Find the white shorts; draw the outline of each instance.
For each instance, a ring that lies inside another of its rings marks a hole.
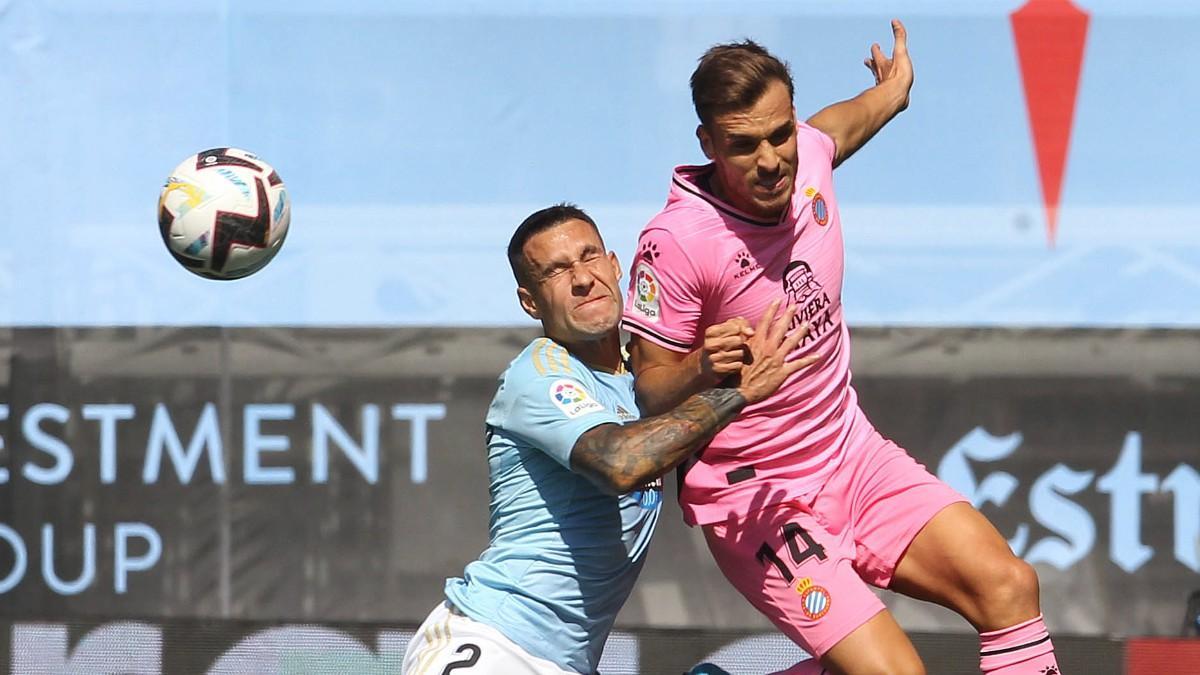
[[[565,670],[547,660],[531,655],[494,628],[466,617],[444,602],[435,607],[410,641],[403,660],[403,675],[579,675]]]

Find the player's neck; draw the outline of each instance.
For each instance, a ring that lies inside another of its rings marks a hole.
[[[723,185],[718,172],[714,166],[713,170],[704,175],[702,173],[702,179],[697,183],[701,188],[723,203],[732,205],[727,196],[727,192]]]
[[[615,330],[608,335],[598,340],[570,342],[552,336],[548,337],[567,349],[572,355],[593,369],[605,372],[616,373],[623,372],[624,368],[623,361],[621,356],[619,332]]]
[[[767,221],[780,218],[784,209],[780,209],[777,213],[757,213],[753,207],[738,203],[730,197],[730,193],[723,184],[719,173],[714,167],[705,180],[698,183],[699,186],[721,202],[757,219]]]

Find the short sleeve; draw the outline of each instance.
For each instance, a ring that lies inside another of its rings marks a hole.
[[[798,143],[801,154],[804,155],[807,148],[811,148],[810,152],[818,152],[829,162],[831,166],[836,156],[836,145],[833,139],[823,131],[802,122],[798,122]]]
[[[629,284],[622,325],[626,330],[662,347],[678,352],[689,352],[695,344],[703,306],[703,294],[699,276],[692,262],[668,231],[657,228],[647,228],[639,239],[638,252],[631,267]]]
[[[578,379],[557,374],[537,377],[527,382],[515,395],[503,425],[504,429],[545,452],[569,470],[571,452],[578,438],[586,431],[602,424],[622,422],[616,412],[601,404],[587,386]]]

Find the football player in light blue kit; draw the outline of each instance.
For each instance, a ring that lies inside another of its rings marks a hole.
[[[640,571],[661,506],[661,475],[680,463],[746,406],[771,394],[791,374],[813,361],[785,359],[806,333],[807,326],[785,336],[793,310],[775,320],[776,304],[753,329],[741,318],[710,328],[699,367],[736,378],[736,386],[710,389],[684,400],[664,415],[638,420],[631,374],[624,369],[618,325],[622,312],[621,268],[614,254],[607,252],[594,221],[578,207],[563,204],[535,212],[520,225],[507,248],[523,310],[542,323],[545,335],[526,347],[503,374],[486,420],[491,502],[489,548],[458,577],[446,581],[446,601],[434,609],[411,642],[404,659],[404,673],[438,675],[595,673],[609,632]],[[748,336],[751,357],[737,346]]]

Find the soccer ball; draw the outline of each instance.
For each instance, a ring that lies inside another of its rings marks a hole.
[[[277,172],[254,154],[234,148],[215,148],[192,155],[176,167],[166,181],[159,198],[158,215],[161,236],[170,254],[187,270],[209,279],[235,279],[245,277],[264,267],[276,254],[283,244],[290,222],[290,203],[286,189]]]

